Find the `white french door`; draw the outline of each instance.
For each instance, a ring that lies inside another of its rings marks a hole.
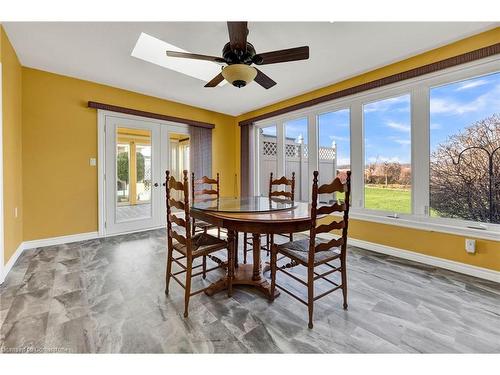
[[[133,116],[111,115],[103,115],[104,123],[104,139],[103,192],[101,196],[104,208],[99,212],[104,216],[102,234],[109,235],[131,232],[160,227],[165,224],[165,188],[163,184],[165,177],[165,170],[170,169],[176,176],[181,168],[186,168],[182,158],[176,157],[179,153],[178,148],[174,149],[172,145],[180,139],[188,139],[187,126],[180,124],[162,122],[140,118]]]

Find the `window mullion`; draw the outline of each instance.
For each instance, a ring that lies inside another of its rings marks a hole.
[[[414,215],[420,216],[424,216],[428,215],[429,198],[429,154],[430,150],[429,143],[429,89],[425,86],[421,85],[416,87],[412,90],[411,119],[412,123],[411,130],[412,160],[412,211]]]
[[[350,155],[351,163],[352,178],[351,182],[352,186],[351,192],[352,198],[352,207],[358,209],[363,208],[364,204],[364,155],[363,119],[361,102],[357,101],[351,104],[350,109],[350,121],[351,157]]]
[[[318,150],[319,148],[318,141],[319,143],[318,136],[317,115],[314,113],[308,113],[308,118],[308,175],[306,180],[308,181],[307,186],[307,199],[309,202],[311,193],[311,188],[313,172],[319,170]]]
[[[285,139],[284,121],[280,119],[276,125],[277,129],[276,128],[277,140],[277,153],[276,155],[277,159],[276,176],[285,176]]]

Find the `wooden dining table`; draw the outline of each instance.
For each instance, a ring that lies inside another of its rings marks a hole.
[[[293,233],[307,230],[311,227],[310,205],[304,202],[293,202],[281,199],[256,196],[258,197],[234,198],[227,198],[223,197],[213,200],[194,202],[191,207],[190,215],[196,219],[204,221],[219,227],[227,229],[227,238],[231,253],[236,255],[238,233],[252,233],[253,245],[253,264],[235,264],[235,270],[232,285],[245,285],[253,287],[259,290],[267,297],[271,299],[270,285],[262,274],[261,253],[261,234],[270,234]],[[205,292],[209,296],[228,288],[228,276],[226,275],[208,287]],[[275,290],[275,297],[279,295],[279,291]]]

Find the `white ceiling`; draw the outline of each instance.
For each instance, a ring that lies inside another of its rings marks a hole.
[[[204,88],[204,82],[177,72],[132,57],[131,53],[140,34],[144,32],[188,51],[196,53],[220,56],[222,48],[228,40],[227,29],[225,22],[158,22],[152,23],[130,22],[75,23],[35,22],[8,22],[3,24],[21,62],[25,66],[92,81],[233,115],[237,115],[313,90],[489,29],[498,25],[494,23],[472,22],[397,23],[383,22],[314,23],[296,22],[249,22],[249,40],[259,52],[281,49],[304,45],[310,45],[310,60],[263,66],[259,69],[279,83],[268,91],[254,83],[241,89],[227,85],[215,88]]]

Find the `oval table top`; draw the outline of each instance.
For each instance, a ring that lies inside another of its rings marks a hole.
[[[209,204],[202,202],[195,202],[191,207],[191,216],[197,219],[205,221],[217,226],[241,232],[268,234],[277,233],[291,233],[303,231],[309,229],[311,224],[310,207],[309,203],[296,201],[286,206],[282,203],[269,203],[270,199],[266,197],[253,197],[248,200],[243,202],[240,198],[220,198],[219,202],[225,202],[224,204],[220,204],[218,209],[216,203]],[[250,207],[246,204],[240,205],[241,209],[239,210],[238,201],[241,203],[247,203],[256,198],[259,203],[254,207],[255,211],[250,211]]]

